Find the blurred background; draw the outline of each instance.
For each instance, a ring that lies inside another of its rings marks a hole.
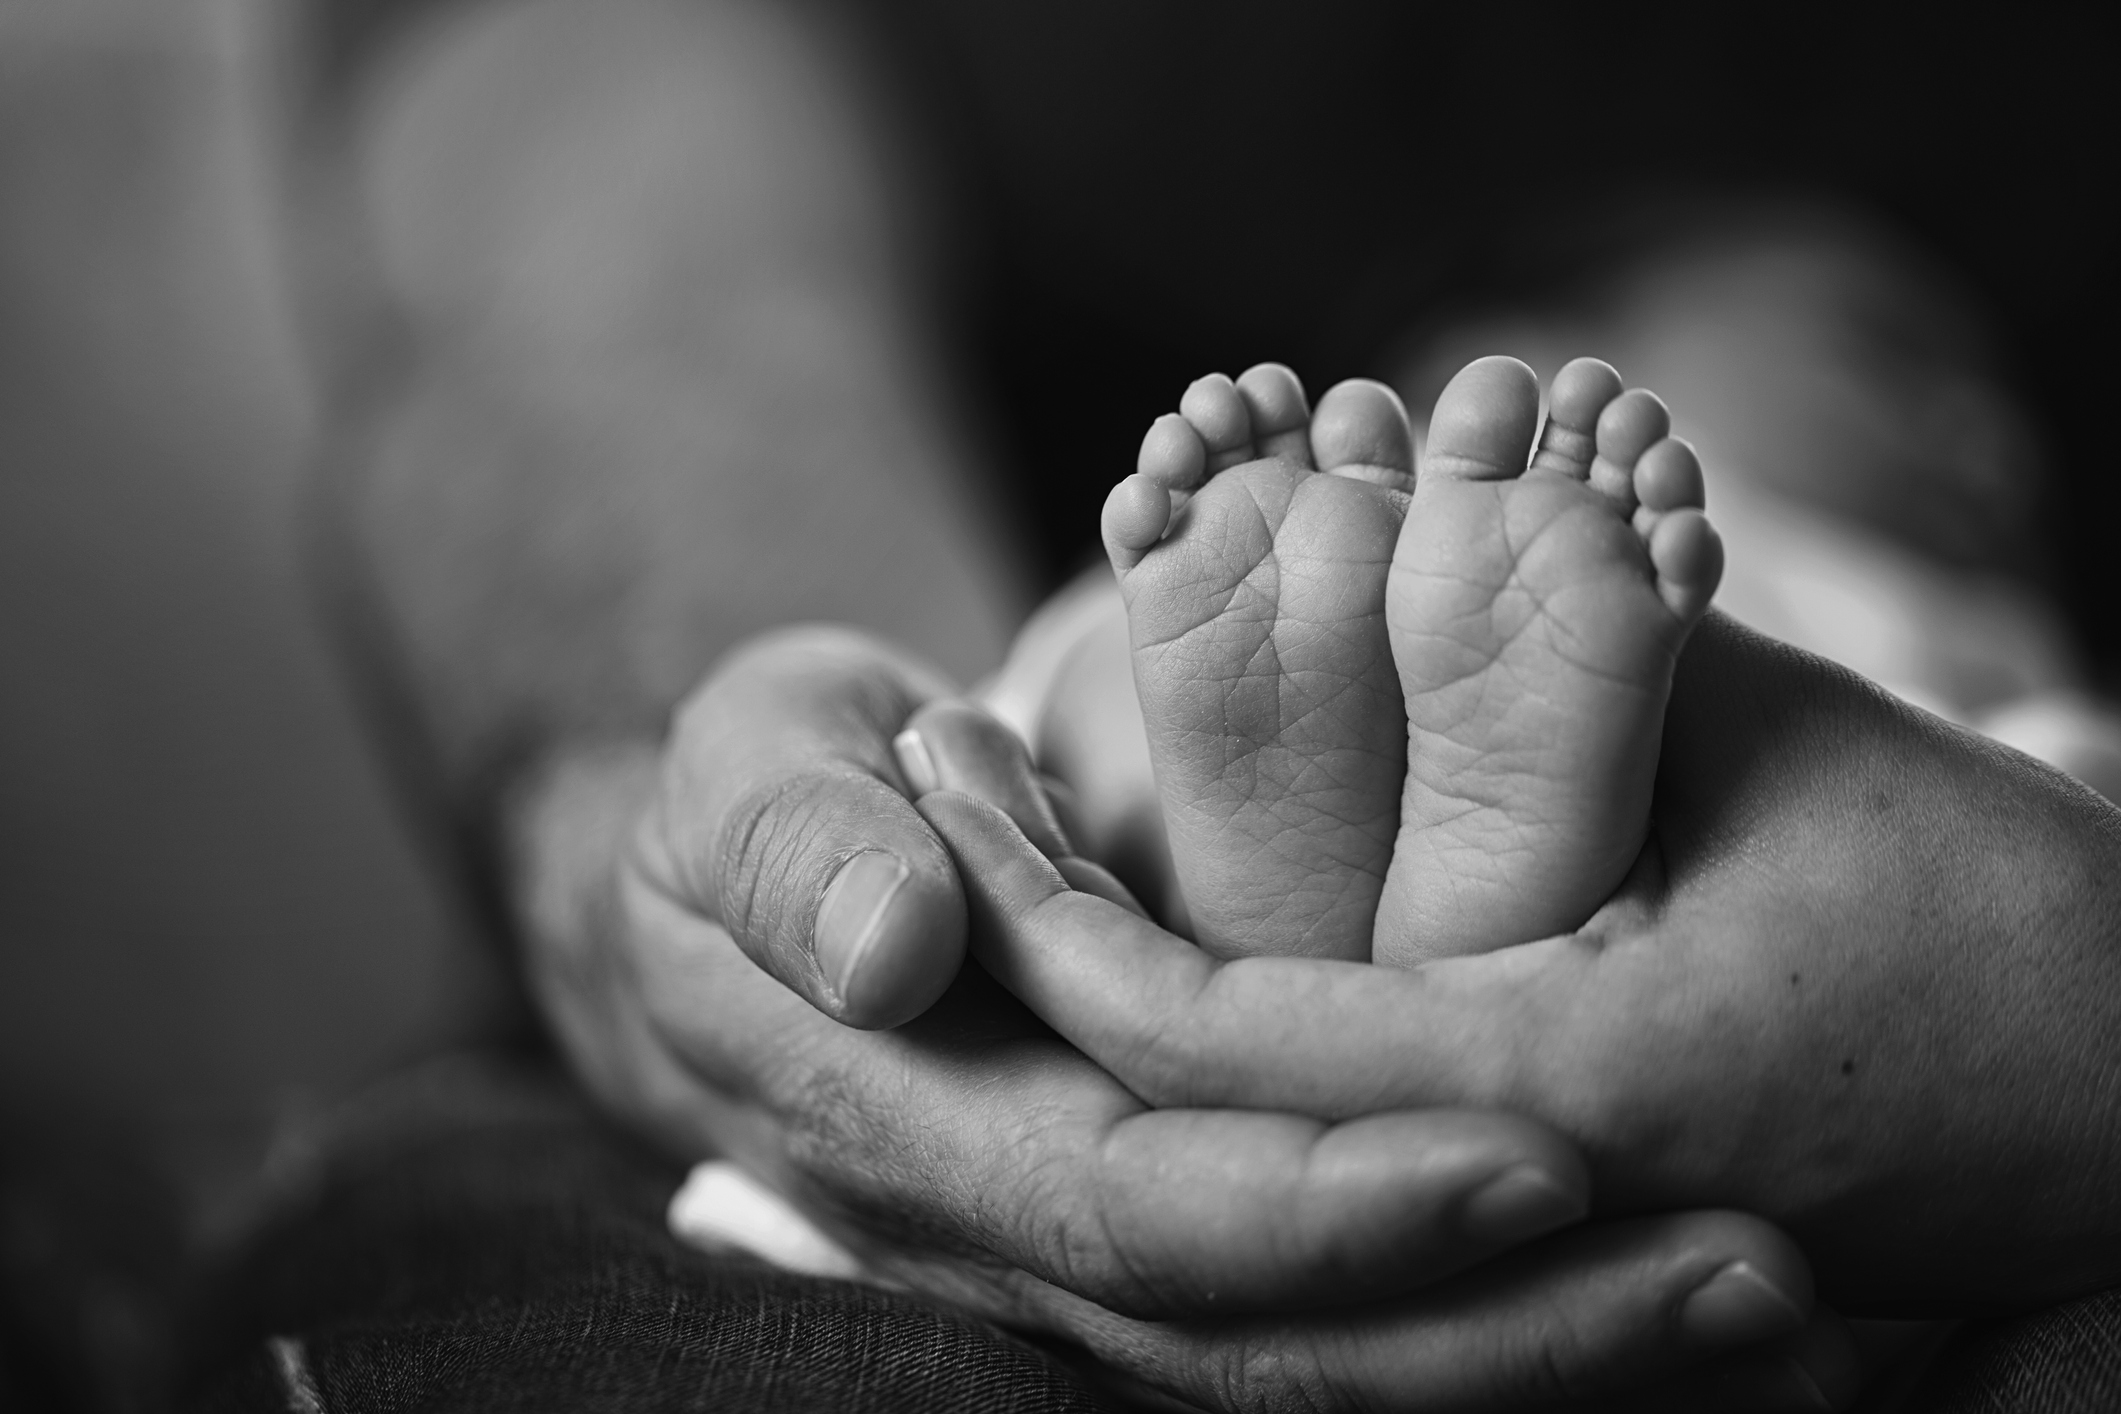
[[[1394,380],[1418,415],[1464,357],[1509,351],[1546,373],[1588,351],[1665,394],[1703,454],[1732,556],[1725,608],[2116,791],[2121,751],[2105,702],[2121,668],[2121,598],[2111,568],[2116,133],[2107,92],[2114,52],[2089,13],[1860,15],[1841,7],[1522,6],[897,0],[847,7],[666,0],[0,0],[0,1201],[0,1371],[62,1407],[145,1407],[172,1360],[165,1309],[194,1253],[229,1239],[246,1190],[311,1110],[407,1062],[524,1028],[481,898],[391,721],[389,692],[333,607],[330,469],[372,455],[447,463],[417,416],[443,368],[470,368],[540,409],[540,447],[593,423],[593,457],[714,461],[716,380],[742,381],[711,321],[727,214],[831,248],[850,278],[887,285],[902,358],[924,370],[996,559],[1027,596],[1057,586],[1093,553],[1096,510],[1150,421],[1201,370],[1285,360],[1316,390],[1358,372]],[[773,336],[800,353],[806,293],[769,280],[744,287]],[[748,605],[714,620],[708,647],[807,602]],[[980,672],[997,645],[971,634],[950,666]],[[669,396],[601,387],[616,365]]]

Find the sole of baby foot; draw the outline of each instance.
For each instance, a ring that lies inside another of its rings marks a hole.
[[[1412,476],[1412,441],[1398,398],[1379,383],[1342,383],[1310,410],[1292,372],[1263,364],[1235,380],[1213,375],[1189,387],[1178,412],[1157,420],[1144,440],[1138,472],[1113,489],[1101,527],[1128,611],[1134,671],[1176,873],[1198,942],[1222,956],[1276,952],[1364,960],[1398,822],[1406,732],[1385,618],[1386,583]]]
[[[1533,373],[1516,359],[1488,358],[1467,366],[1438,399],[1417,488],[1388,580],[1387,622],[1408,721],[1408,767],[1397,843],[1379,913],[1376,960],[1405,965],[1547,937],[1581,926],[1627,875],[1645,841],[1666,705],[1678,653],[1708,605],[1722,570],[1721,544],[1704,513],[1700,466],[1689,446],[1671,436],[1665,406],[1597,360],[1577,359],[1556,376],[1543,429]]]

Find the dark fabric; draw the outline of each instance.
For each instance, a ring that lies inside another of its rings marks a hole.
[[[187,1407],[198,1414],[570,1409],[600,1414],[676,1411],[994,1411],[998,1414],[1114,1414],[1130,1401],[1064,1357],[951,1309],[905,1296],[781,1273],[745,1259],[708,1257],[671,1240],[663,1217],[681,1171],[599,1122],[573,1089],[540,1062],[480,1060],[435,1065],[393,1083],[286,1146],[300,1155],[274,1218],[220,1281],[190,1342],[199,1359]],[[1915,1378],[1888,1380],[1862,1407],[1864,1414],[2053,1414],[2121,1409],[2121,1292],[2109,1292],[2032,1316],[1964,1325]]]
[[[786,1275],[741,1258],[708,1258],[668,1237],[663,1212],[681,1172],[601,1126],[556,1078],[483,1064],[427,1073],[354,1115],[327,1139],[304,1198],[265,1232],[241,1267],[227,1275],[191,1407],[200,1411],[578,1410],[633,1414],[637,1411],[1008,1411],[1014,1414],[1088,1414],[1115,1408],[1048,1353],[949,1308],[856,1286]]]
[[[2022,1318],[1971,1324],[1949,1344],[1905,1407],[1909,1414],[2108,1414],[2121,1409],[2121,1291],[2109,1291]]]

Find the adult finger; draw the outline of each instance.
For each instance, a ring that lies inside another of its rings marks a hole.
[[[967,700],[947,699],[930,702],[914,713],[893,744],[913,798],[941,789],[975,796],[1003,810],[1041,853],[1052,859],[1074,853],[1051,801],[1020,738],[999,719]]]
[[[1294,1189],[1322,1200],[1294,1207],[1244,1187],[1257,1130],[1220,1130],[1220,1120],[1273,1121],[1273,1116],[1160,1117],[1164,1132],[1126,1133],[1142,1106],[1093,1064],[1055,1039],[973,968],[932,1012],[900,1031],[858,1032],[832,1023],[757,968],[722,930],[622,861],[606,886],[548,917],[545,978],[590,1002],[561,1031],[617,1031],[587,1049],[590,1074],[632,1098],[622,1106],[689,1153],[707,1144],[773,1183],[885,1277],[1012,1322],[1074,1333],[1138,1376],[1226,1407],[1287,1408],[1326,1388],[1420,1398],[1436,1392],[1595,1387],[1692,1363],[1705,1352],[1784,1328],[1803,1288],[1755,1225],[1661,1231],[1587,1266],[1566,1236],[1526,1249],[1525,1260],[1556,1262],[1550,1291],[1529,1271],[1512,1300],[1473,1302],[1463,1325],[1440,1303],[1341,1307],[1314,1315],[1218,1319],[1224,1277],[1265,1284],[1284,1273],[1296,1293],[1316,1293],[1340,1250],[1399,1209],[1470,1216],[1483,1192],[1558,1141],[1524,1121],[1447,1115],[1425,1136],[1410,1127],[1398,1156],[1380,1144],[1384,1166],[1429,1161],[1432,1186],[1398,1189],[1299,1175]],[[586,793],[585,807],[538,836],[560,844],[639,800],[630,768],[622,790]],[[1186,1319],[1153,1325],[1125,1319],[1066,1289]],[[1738,1261],[1763,1274],[1782,1296],[1765,1295],[1749,1277],[1716,1289],[1713,1277]],[[1162,1232],[1181,1234],[1176,1286],[1149,1271],[1174,1253],[1155,1244]],[[1200,1220],[1223,1202],[1251,1219],[1216,1230]],[[1435,1260],[1416,1239],[1406,1257]]]
[[[929,703],[917,711],[894,743],[902,771],[917,797],[939,789],[973,796],[1000,809],[1039,851],[1049,859],[1070,887],[1107,900],[1145,918],[1146,911],[1124,884],[1103,865],[1077,855],[1060,819],[1047,782],[1039,775],[1021,739],[993,715],[968,701],[949,699]]]
[[[1445,1112],[1375,1116],[1345,1124],[1241,1111],[1151,1111],[972,968],[927,1015],[892,1032],[858,1033],[827,1024],[751,965],[722,931],[644,883],[629,892],[642,999],[658,1036],[704,1081],[784,1123],[724,1140],[730,1154],[825,1219],[853,1246],[896,1223],[907,1243],[994,1258],[1117,1310],[1155,1318],[1331,1304],[1408,1289],[1577,1220],[1589,1203],[1580,1159],[1546,1128],[1514,1116]]]
[[[2115,955],[2108,945],[2114,836],[2111,808],[1817,670],[1765,673],[1755,663],[1746,710],[1769,719],[1705,742],[1694,738],[1742,710],[1705,714],[1668,734],[1667,761],[1687,763],[1631,880],[1576,934],[1399,971],[1287,959],[1213,960],[1168,934],[1058,885],[1036,853],[1002,823],[939,794],[922,803],[965,867],[981,963],[1055,1028],[1152,1103],[1289,1109],[1329,1118],[1426,1105],[1515,1110],[1553,1125],[1587,1153],[1603,1211],[1646,1211],[1705,1203],[1763,1212],[1802,1237],[1837,1299],[1862,1312],[1905,1317],[2060,1298],[2114,1281],[2113,1202],[2080,1182],[2109,1157]],[[1723,805],[1702,803],[1721,769]]]
[[[665,758],[661,792],[642,841],[643,868],[667,895],[722,926],[755,963],[826,1014],[856,1028],[890,1027],[921,1013],[948,985],[963,958],[964,908],[953,864],[913,807],[890,743],[919,704],[949,691],[946,681],[875,640],[847,629],[807,628],[769,634],[734,650],[678,712]]]
[[[1329,1311],[1214,1322],[1170,1322],[1147,1327],[1068,1303],[1048,1302],[1061,1325],[1103,1358],[1205,1407],[1236,1410],[1351,1409],[1370,1411],[1548,1407],[1558,1402],[1590,1402],[1677,1377],[1671,1393],[1646,1407],[1681,1408],[1688,1391],[1734,1395],[1707,1407],[1761,1410],[1842,1408],[1856,1391],[1854,1352],[1832,1318],[1814,1323],[1808,1275],[1797,1249],[1771,1226],[1744,1214],[1707,1212],[1625,1221],[1569,1233],[1406,1298]]]
[[[961,864],[974,926],[974,950],[985,968],[1046,1021],[1143,1097],[1156,1105],[1237,1105],[1336,1117],[1436,1103],[1505,1107],[1517,1036],[1546,1034],[1511,1024],[1514,992],[1483,985],[1500,972],[1492,959],[1453,960],[1410,971],[1314,959],[1263,957],[1221,962],[1152,923],[1072,889],[1001,813],[966,796],[938,791],[919,804]],[[1530,965],[1568,945],[1559,941],[1514,951]],[[1554,988],[1526,989],[1535,1000]]]
[[[1319,1276],[1338,1260],[1313,1225],[1238,1195],[1242,1223],[1207,1222],[1232,1193],[1194,1183],[1218,1169],[1241,1186],[1254,1158],[1245,1115],[1200,1114],[1157,1136],[1144,1127],[1138,1167],[1116,1161],[1126,1120],[1143,1112],[1098,1069],[1030,1023],[1012,1031],[978,969],[919,1022],[892,1032],[860,1033],[830,1025],[752,967],[719,929],[644,892],[645,920],[664,942],[644,948],[643,993],[661,1040],[729,1112],[720,1146],[799,1204],[883,1278],[1076,1339],[1115,1367],[1212,1409],[1508,1407],[1598,1394],[1661,1378],[1801,1328],[1811,1297],[1802,1257],[1770,1227],[1744,1215],[1710,1212],[1557,1235],[1412,1295],[1352,1305]],[[1542,1150],[1524,1144],[1522,1122],[1495,1116],[1448,1116],[1422,1146],[1460,1155],[1446,1187],[1470,1194]],[[1316,1217],[1347,1224],[1341,1241],[1379,1218],[1377,1206],[1313,1204]],[[1770,1395],[1737,1408],[1821,1408],[1815,1400],[1778,1394],[1773,1362],[1763,1372]],[[1807,1383],[1834,1389],[1831,1362]],[[1222,1142],[1205,1142],[1223,1120],[1237,1122]]]

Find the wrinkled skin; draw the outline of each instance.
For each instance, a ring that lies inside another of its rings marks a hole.
[[[851,847],[892,849],[915,864],[905,915],[927,927],[962,927],[963,896],[943,846],[907,799],[889,744],[908,716],[945,685],[890,648],[848,632],[773,635],[731,655],[682,712],[666,753],[612,750],[560,760],[527,793],[514,843],[537,989],[563,1043],[596,1093],[682,1153],[735,1156],[813,1214],[882,1277],[1083,1342],[1111,1365],[1210,1407],[1236,1409],[1516,1407],[1663,1380],[1677,1408],[1701,1397],[1701,1382],[1747,1391],[1748,1408],[1811,1408],[1821,1387],[1846,1398],[1855,1377],[1845,1335],[1828,1312],[1812,1313],[1804,1261],[1774,1228],[1741,1214],[1708,1210],[1579,1227],[1581,1159],[1544,1124],[1466,1108],[1394,1110],[1331,1124],[1273,1107],[1152,1108],[970,969],[916,1023],[868,1032],[839,1024],[849,1000],[825,980],[805,937],[824,880]],[[1567,1197],[1483,1226],[1474,1215],[1491,1180],[1530,1166]],[[950,955],[907,926],[909,972]],[[1744,1290],[1693,1300],[1742,1263]],[[1504,1259],[1462,1269],[1559,1225],[1566,1230]]]
[[[1800,1237],[1832,1300],[1881,1315],[1977,1311],[2045,1303],[2121,1280],[2121,1024],[2121,812],[2055,772],[1898,704],[1848,673],[1712,616],[1683,660],[1668,720],[1651,843],[1617,896],[1578,933],[1400,972],[1289,958],[1218,962],[1158,928],[1056,885],[1050,870],[989,813],[945,792],[926,802],[972,887],[976,956],[1046,1020],[1154,1104],[1264,1104],[1335,1117],[1416,1104],[1492,1107],[1539,1117],[1583,1146],[1601,1210],[1627,1213],[1709,1202],[1766,1214]]]

